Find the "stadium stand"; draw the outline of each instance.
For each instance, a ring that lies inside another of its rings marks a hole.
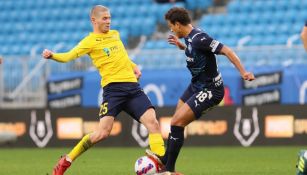
[[[207,1],[199,0],[186,0],[186,8],[192,10],[202,9],[206,9],[213,5],[213,0],[205,0]]]
[[[19,0],[6,0],[0,2],[0,19],[1,23],[0,34],[0,55],[4,57],[4,62],[0,69],[0,73],[1,83],[0,90],[3,97],[17,89],[31,72],[39,63],[41,59],[39,55],[44,48],[49,48],[56,52],[67,51],[75,45],[92,30],[89,20],[89,14],[90,8],[94,5],[101,4],[110,8],[112,16],[112,28],[120,31],[123,42],[127,45],[129,37],[151,36],[156,30],[157,23],[164,23],[163,14],[174,4],[158,4],[151,0],[81,0],[77,2],[73,0],[53,0],[39,1],[31,0],[27,1]],[[35,91],[39,88],[44,87],[44,81],[51,74],[83,70],[88,70],[90,67],[90,60],[83,58],[67,64],[61,64],[51,61],[42,69],[37,70],[35,75],[31,76],[31,80],[24,83],[29,84],[28,90]],[[178,6],[185,6],[185,3],[178,3]]]
[[[106,5],[111,9],[112,17],[112,27],[120,31],[123,40],[126,44],[129,38],[127,37],[144,35],[149,36],[155,32],[155,28],[158,21],[163,21],[163,15],[173,4],[157,4],[150,0],[136,0],[132,1],[122,0],[123,1],[115,0],[110,1],[106,0],[82,0],[77,2],[70,0],[67,1],[61,0],[54,1],[50,0],[44,1],[44,3],[31,0],[26,2],[21,0],[13,1],[7,0],[9,1],[2,1],[0,8],[0,21],[2,22],[2,26],[0,30],[0,37],[3,39],[1,44],[5,46],[0,48],[0,53],[3,55],[27,55],[32,47],[39,44],[50,45],[54,45],[60,42],[64,42],[68,46],[72,46],[91,31],[91,27],[88,14],[89,10],[93,5],[100,4]],[[17,49],[7,49],[14,46]]]
[[[138,37],[142,35],[149,36],[155,32],[156,25],[159,21],[163,21],[163,14],[173,5],[169,4],[157,4],[150,0],[136,0],[132,1],[126,0],[114,0],[110,1],[106,0],[82,0],[77,2],[70,0],[56,0],[58,1],[49,0],[42,2],[37,2],[34,0],[25,1],[19,0],[14,1],[8,0],[6,1],[1,1],[0,10],[0,19],[1,23],[0,34],[1,41],[0,54],[6,58],[15,61],[5,61],[4,64],[6,68],[4,71],[8,70],[13,75],[19,76],[16,80],[22,79],[22,74],[12,64],[16,63],[21,64],[23,63],[32,68],[31,64],[27,64],[28,61],[19,61],[30,55],[40,54],[43,48],[52,48],[57,51],[66,51],[74,46],[81,39],[85,36],[92,30],[90,25],[88,12],[93,5],[100,4],[106,5],[110,8],[113,17],[112,28],[119,30],[123,41],[127,44],[129,37]],[[52,62],[50,69],[51,73],[60,73],[64,71],[70,71],[74,70],[72,63],[64,66]],[[18,83],[5,83],[9,89],[16,87]],[[39,58],[31,58],[32,62],[38,62]],[[16,56],[21,58],[11,58]]]
[[[251,45],[284,45],[287,43],[287,39],[293,35],[299,33],[303,24],[305,15],[306,8],[300,7],[301,1],[297,0],[294,0],[289,3],[283,0],[277,1],[263,1],[265,0],[253,1],[250,0],[244,1],[235,0],[230,3],[227,8],[227,14],[207,15],[200,20],[199,25],[210,33],[215,37],[231,45],[236,46],[236,44],[243,36],[251,36],[251,40],[246,44]],[[230,35],[236,39],[236,42],[229,42],[228,39]],[[221,33],[218,28],[222,27],[228,29]],[[277,40],[274,38],[282,38]]]
[[[276,1],[270,0],[259,0],[255,1],[251,0],[233,0],[227,5],[225,13],[208,14],[204,14],[196,25],[203,29],[211,36],[225,44],[234,48],[239,55],[246,63],[246,65],[254,66],[255,65],[288,65],[289,63],[298,64],[307,64],[307,58],[303,50],[299,49],[289,48],[297,45],[301,46],[302,44],[299,38],[299,34],[301,30],[307,15],[307,2],[298,0],[286,1],[288,0],[280,0]],[[149,49],[160,49],[162,48],[169,49],[173,48],[164,40],[150,40],[145,43],[143,50],[139,56],[145,58]],[[222,56],[218,56],[219,66],[231,66],[230,62]],[[147,65],[148,61],[143,62],[141,58],[138,62],[146,67],[152,67],[152,65]],[[174,59],[169,57],[161,55],[161,59],[165,60],[165,62],[170,62],[166,59]],[[184,64],[178,66],[183,68]],[[178,59],[183,59],[184,55]],[[240,49],[241,47],[245,47],[245,49]],[[262,46],[262,49],[257,48]]]
[[[174,47],[168,44],[165,37],[156,37],[160,33],[159,26],[165,26],[164,17],[165,12],[174,5],[189,8],[192,12],[199,11],[203,14],[199,20],[195,21],[197,26],[201,27],[210,35],[233,48],[239,55],[244,63],[249,66],[256,66],[271,65],[286,66],[292,64],[307,64],[307,55],[301,48],[302,44],[299,39],[299,34],[307,15],[307,1],[295,0],[256,0],[231,0],[225,8],[224,12],[214,13],[208,13],[210,8],[214,8],[214,0],[184,0],[186,2],[159,4],[152,0],[81,0],[77,2],[73,0],[50,0],[40,1],[30,0],[26,1],[20,0],[6,0],[0,2],[0,19],[1,23],[0,32],[0,55],[4,57],[4,62],[0,74],[4,85],[2,92],[12,92],[20,83],[38,64],[41,59],[39,55],[44,47],[60,52],[69,50],[91,31],[88,12],[93,5],[102,4],[110,8],[112,16],[112,28],[119,30],[123,41],[127,47],[130,39],[145,36],[148,40],[138,48],[138,52],[130,52],[137,53],[130,56],[145,69],[152,69],[181,68],[185,67],[185,56]],[[61,64],[51,61],[44,68],[39,70],[31,79],[31,90],[35,91],[44,84],[43,80],[50,74],[68,72],[78,70],[88,70],[91,64],[89,59],[83,58],[67,64]],[[218,56],[219,66],[224,67],[232,66],[227,59]],[[164,32],[163,36],[169,34]]]

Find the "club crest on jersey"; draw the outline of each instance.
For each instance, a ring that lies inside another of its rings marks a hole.
[[[108,48],[103,48],[104,53],[108,56],[110,56],[110,49]]]

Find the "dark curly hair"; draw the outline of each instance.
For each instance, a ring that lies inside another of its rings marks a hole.
[[[175,24],[175,22],[178,22],[183,25],[187,25],[191,23],[191,19],[187,10],[183,8],[175,7],[171,8],[165,15],[165,20],[167,20],[171,22],[173,24]]]

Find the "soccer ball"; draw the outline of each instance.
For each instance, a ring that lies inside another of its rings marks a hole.
[[[136,162],[135,163],[135,171],[136,175],[152,175],[158,172],[158,165],[156,161],[155,161],[151,158],[147,156],[143,156],[143,157],[138,158]]]

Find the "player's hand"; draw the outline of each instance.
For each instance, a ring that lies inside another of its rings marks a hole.
[[[172,34],[170,34],[168,38],[168,42],[173,45],[176,45],[177,46],[179,41],[178,37]]]
[[[53,52],[47,49],[46,49],[42,52],[42,56],[47,59],[51,58],[53,54]]]
[[[170,34],[168,38],[168,43],[176,46],[180,49],[183,49],[181,50],[185,49],[185,45],[181,43],[178,37],[172,34]]]
[[[253,81],[255,78],[253,73],[249,72],[245,72],[242,76],[242,77],[244,80]]]
[[[139,66],[135,66],[134,69],[134,73],[137,79],[141,79],[140,78],[142,74],[139,68],[137,67]]]
[[[0,64],[2,64],[2,58],[0,58]]]

